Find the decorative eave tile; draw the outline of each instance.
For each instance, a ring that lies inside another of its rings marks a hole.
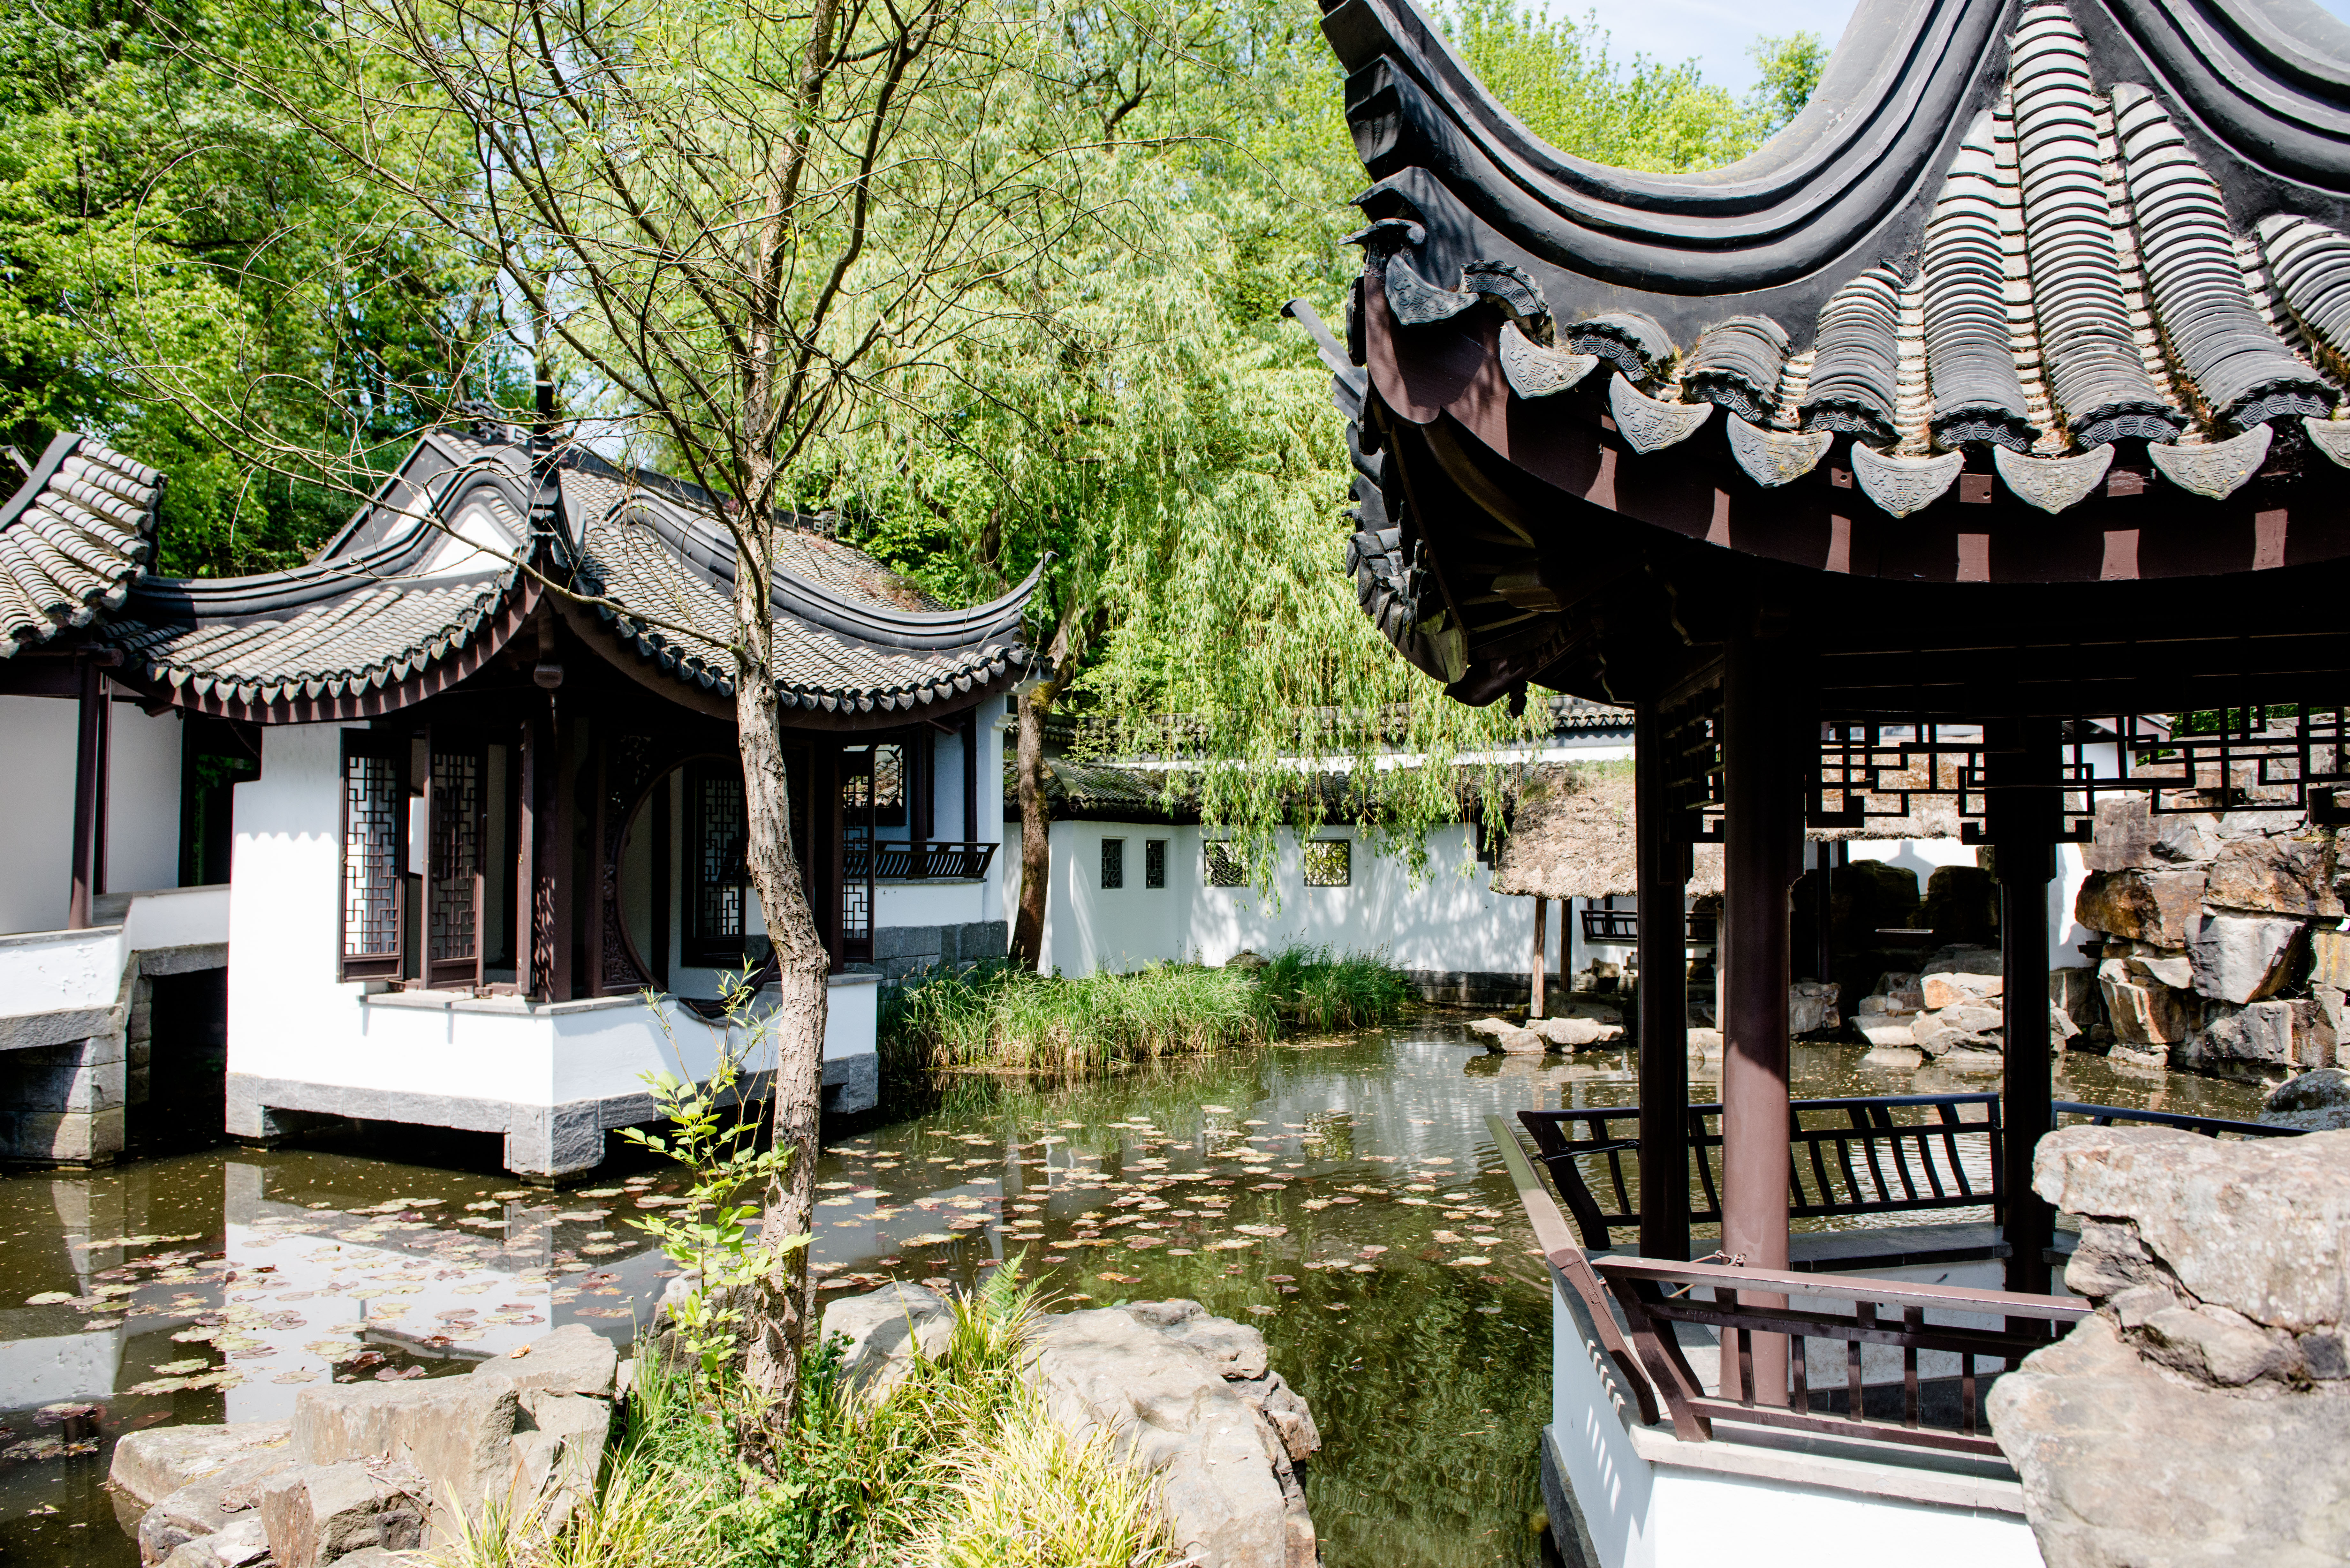
[[[2103,444],[2085,453],[2070,457],[2036,458],[2019,454],[2004,447],[1993,447],[1993,459],[1999,473],[2014,493],[2028,503],[2054,514],[2082,500],[2103,481],[2112,462],[2113,448]]]
[[[1903,457],[1879,452],[1856,440],[1850,450],[1856,484],[1874,503],[1894,518],[1905,517],[1931,504],[1948,491],[1963,467],[1963,453],[1952,452],[1924,458]]]
[[[1533,342],[1514,322],[1503,324],[1499,335],[1499,358],[1506,381],[1519,397],[1529,400],[1555,395],[1581,382],[1598,363],[1596,355],[1571,353]]]
[[[2217,500],[2231,494],[2257,472],[2270,452],[2273,433],[2271,426],[2263,422],[2235,437],[2217,442],[2199,445],[2148,444],[2148,455],[2157,469],[2173,483],[2196,494]]]
[[[1641,393],[1618,371],[1612,380],[1609,396],[1610,410],[1622,435],[1636,452],[1647,453],[1679,443],[1696,432],[1714,410],[1714,404],[1667,402]]]
[[[1741,468],[1760,485],[1770,489],[1785,484],[1810,472],[1826,453],[1835,440],[1835,431],[1825,431],[1799,433],[1768,431],[1758,428],[1736,414],[1727,414],[1727,431],[1731,451]]]

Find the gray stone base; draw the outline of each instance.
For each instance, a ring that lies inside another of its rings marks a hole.
[[[124,1037],[118,1032],[62,1044],[0,1053],[0,1159],[45,1164],[93,1165],[109,1162],[123,1150],[127,1057]]]
[[[958,967],[984,960],[1003,958],[1008,950],[1008,923],[1001,920],[932,926],[880,927],[874,931],[874,963],[848,966],[856,971],[879,973],[887,981],[896,981],[923,969]]]
[[[1421,1001],[1434,1004],[1496,1008],[1524,1008],[1531,1001],[1531,983],[1527,972],[1468,971],[1407,970],[1406,980],[1416,989]],[[1560,999],[1571,993],[1555,973],[1545,980],[1546,995]]]
[[[266,1145],[294,1136],[312,1118],[323,1117],[390,1122],[503,1135],[504,1168],[517,1176],[552,1179],[584,1173],[603,1162],[608,1131],[655,1122],[658,1113],[650,1094],[634,1094],[548,1106],[471,1097],[323,1085],[230,1072],[226,1079],[225,1131],[230,1137]],[[879,1098],[879,1055],[868,1053],[825,1063],[821,1110],[827,1115],[855,1115],[873,1108]],[[766,1096],[771,1075],[761,1073],[745,1078],[738,1097],[752,1101]]]

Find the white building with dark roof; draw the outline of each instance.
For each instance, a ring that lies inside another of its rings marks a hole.
[[[545,451],[492,420],[431,433],[309,564],[241,580],[172,580],[148,573],[161,476],[83,436],[59,437],[0,510],[0,741],[20,753],[18,807],[0,829],[0,1157],[82,1162],[110,1158],[168,1079],[175,1121],[210,1093],[231,1136],[266,1141],[323,1116],[496,1133],[515,1172],[553,1177],[598,1164],[608,1129],[650,1117],[647,1073],[707,1069],[727,1042],[711,1013],[724,973],[767,961],[764,923],[743,862],[743,794],[733,734],[733,541],[693,488],[567,448]],[[923,598],[861,552],[812,529],[786,535],[773,589],[795,845],[835,968],[826,1052],[826,1108],[851,1113],[874,1104],[876,950],[1003,952],[1001,716],[1028,658],[1019,623],[1035,578],[993,603],[959,610]]]

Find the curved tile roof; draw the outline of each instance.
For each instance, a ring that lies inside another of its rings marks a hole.
[[[656,474],[624,472],[581,450],[558,452],[546,485],[525,447],[478,424],[469,431],[433,431],[313,563],[286,571],[224,581],[140,577],[136,564],[151,538],[157,476],[78,437],[80,455],[50,461],[0,517],[0,609],[55,605],[38,630],[26,614],[6,623],[40,636],[109,610],[90,634],[125,654],[125,676],[180,703],[276,722],[384,711],[463,677],[501,647],[543,593],[579,593],[614,639],[613,657],[645,660],[693,691],[732,694],[733,541],[691,489]],[[823,534],[799,530],[782,538],[775,587],[778,682],[789,708],[853,719],[947,704],[1026,666],[1020,620],[1036,577],[993,604],[955,611],[921,597],[869,556]]]
[[[163,479],[157,471],[112,451],[92,436],[68,433],[53,441],[16,493],[0,505],[0,659],[29,642],[45,642],[64,628],[87,626],[100,610],[120,607],[152,547]]]
[[[1962,47],[1968,27],[1931,2],[1894,16],[1865,5],[1841,48],[1864,57],[1821,111],[1878,124],[1877,229],[1781,214],[1827,268],[1780,287],[1756,251],[1764,157],[1701,177],[1620,176],[1623,196],[1679,215],[1639,241],[1653,251],[1630,277],[1594,235],[1607,226],[1560,154],[1546,180],[1531,134],[1496,108],[1405,0],[1337,0],[1324,24],[1346,58],[1385,47],[1350,86],[1350,114],[1378,185],[1360,200],[1378,220],[1356,237],[1366,250],[1367,312],[1386,314],[1409,354],[1414,334],[1485,300],[1509,319],[1492,351],[1510,369],[1544,352],[1597,356],[1621,379],[1613,411],[1637,451],[1651,452],[1695,435],[1710,405],[1750,428],[1729,431],[1742,462],[1771,435],[1833,431],[1871,450],[1853,460],[1863,492],[1894,517],[1923,505],[1910,460],[1993,446],[2016,455],[1995,465],[2021,499],[2052,511],[2085,494],[2042,465],[2134,439],[2181,450],[2155,467],[2194,493],[2219,498],[2260,471],[2250,441],[2270,424],[2335,462],[2350,462],[2343,375],[2350,356],[2350,240],[2299,211],[2240,223],[2213,167],[2235,181],[2237,206],[2280,196],[2239,169],[2231,145],[2192,137],[2161,95],[2138,83],[2100,80],[2100,56],[2064,0],[2031,0],[2005,40],[1981,39],[1979,67]],[[1947,155],[1919,153],[1904,92],[1971,74],[1983,107],[1956,118]],[[1933,68],[1877,60],[1870,48],[1911,35],[1940,40]],[[2220,0],[2146,0],[2148,14],[2199,14]],[[1574,383],[1559,375],[1536,390],[1510,376],[1521,400],[1556,396]],[[2205,459],[2193,449],[2245,439],[2236,459]],[[2303,204],[2330,212],[2344,205],[2340,189]],[[1793,140],[1836,138],[1816,125]]]

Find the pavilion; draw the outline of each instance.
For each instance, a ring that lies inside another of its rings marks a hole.
[[[1552,149],[1496,102],[1409,0],[1329,0],[1323,28],[1347,70],[1346,112],[1370,183],[1343,343],[1315,322],[1358,471],[1353,561],[1366,611],[1403,656],[1463,702],[1517,701],[1534,684],[1637,710],[1638,922],[1643,985],[1677,976],[1691,846],[1720,842],[1726,867],[1720,1252],[1755,1270],[1789,1263],[1788,906],[1804,832],[1909,815],[1930,795],[1953,800],[1963,836],[1995,849],[2005,965],[2001,1214],[2007,1291],[2047,1292],[2052,1215],[2029,1188],[2035,1137],[2052,1123],[2045,977],[2052,845],[2079,837],[2099,794],[2145,792],[2158,811],[2224,809],[2229,789],[2277,784],[2329,821],[2350,644],[2340,613],[2350,566],[2350,29],[2297,0],[1863,0],[1806,110],[1754,156],[1686,177],[1602,168]],[[1683,1010],[1641,1007],[1638,1251],[1654,1260],[1690,1257]],[[1759,1402],[1788,1401],[1785,1341],[1754,1336]],[[2212,712],[2208,735],[2175,735],[2147,715]]]

